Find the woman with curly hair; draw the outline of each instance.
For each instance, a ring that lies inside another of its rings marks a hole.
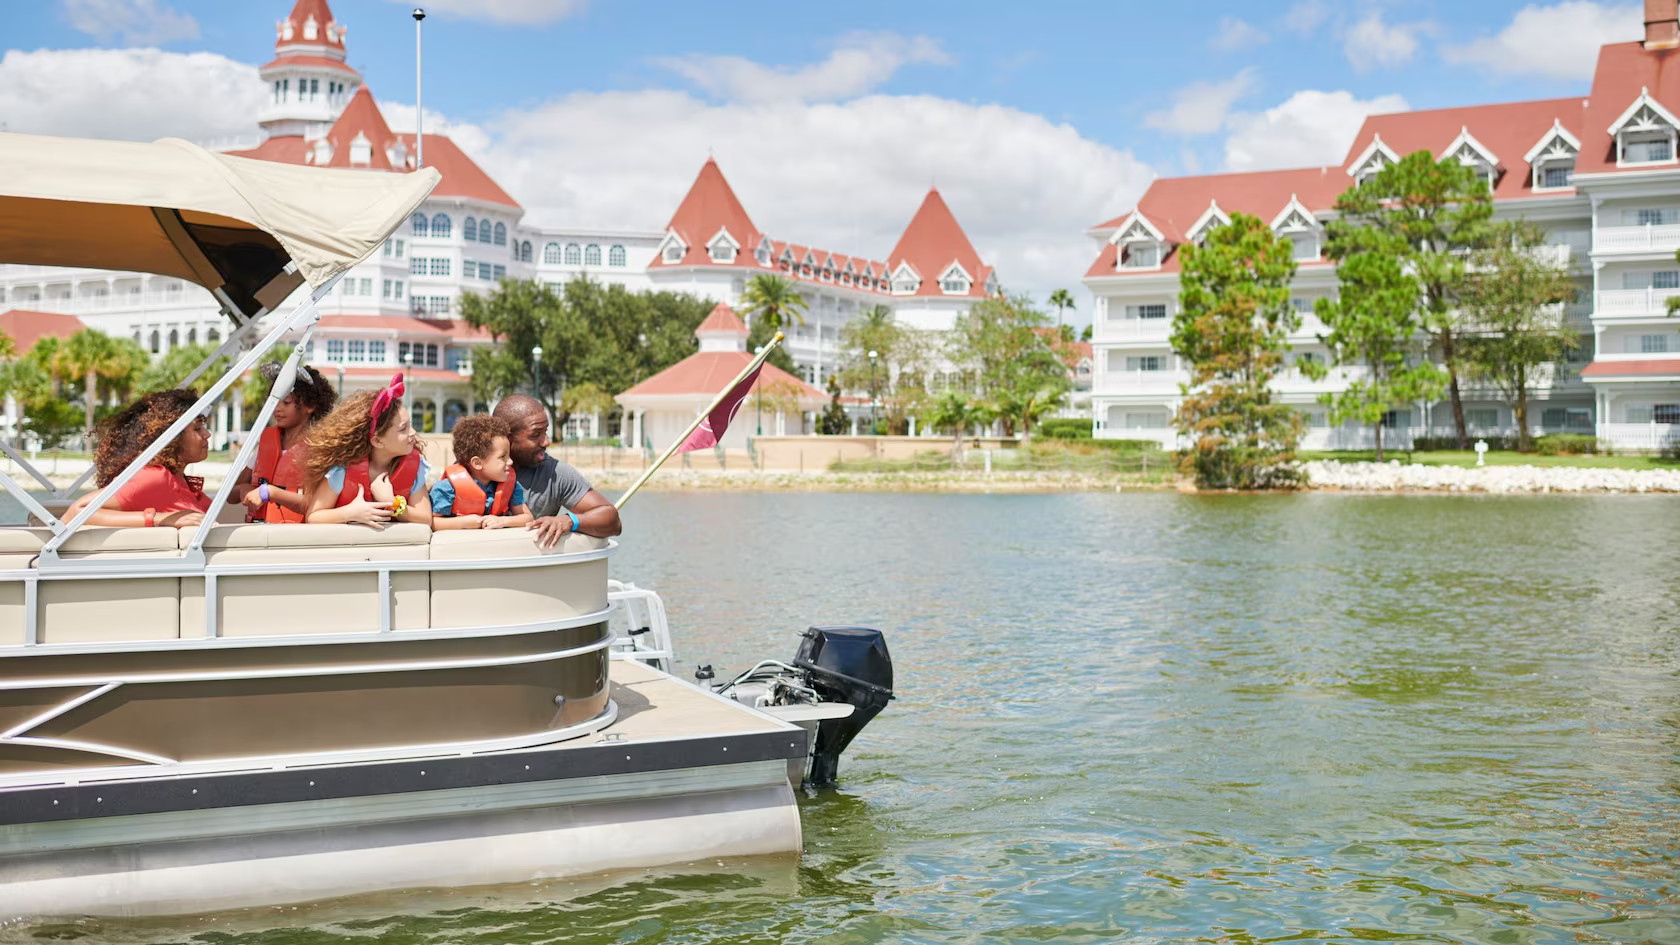
[[[306,493],[299,463],[305,451],[305,438],[310,427],[329,413],[338,398],[335,390],[315,368],[300,365],[291,391],[276,405],[270,425],[262,432],[254,464],[242,473],[228,499],[229,503],[242,503],[247,509],[247,522],[302,523],[308,508],[310,496]],[[283,365],[277,362],[268,362],[259,367],[259,374],[271,389]]]
[[[404,401],[403,375],[398,373],[383,391],[352,394],[308,432],[300,469],[311,500],[304,520],[309,523],[358,523],[381,529],[389,520],[431,524],[431,509],[426,487],[427,465],[416,444]]]
[[[180,435],[107,500],[89,519],[87,524],[109,526],[193,526],[201,522],[212,501],[203,491],[203,478],[184,475],[185,467],[208,457],[210,436],[203,416],[195,418]],[[103,421],[94,432],[96,446],[94,454],[95,482],[101,489],[110,483],[147,447],[198,401],[198,394],[192,389],[174,389],[150,393]],[[74,502],[61,518],[67,523],[98,495],[90,492]]]

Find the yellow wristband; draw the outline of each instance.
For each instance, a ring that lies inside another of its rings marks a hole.
[[[394,497],[393,501],[392,514],[394,517],[403,515],[407,508],[407,503],[405,497],[399,495]]]

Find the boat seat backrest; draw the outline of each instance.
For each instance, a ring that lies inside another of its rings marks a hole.
[[[431,575],[431,627],[450,628],[489,624],[515,625],[602,611],[606,605],[607,559],[603,557],[588,561],[570,560],[555,556],[605,547],[605,541],[585,535],[567,534],[558,547],[546,553],[536,546],[531,533],[524,529],[440,531],[432,535],[430,557],[435,561],[498,558],[553,557],[554,565],[498,570],[434,571]]]
[[[37,640],[42,643],[81,643],[169,639],[179,637],[179,577],[169,577],[84,580],[44,580],[39,582],[40,614]],[[176,529],[86,526],[71,535],[59,551],[64,559],[149,558],[165,559],[178,556]],[[0,554],[6,560],[0,567],[29,567],[53,533],[46,527],[1,529],[0,547],[9,550]],[[23,584],[9,581],[0,588],[0,639],[23,641]],[[18,565],[9,549],[33,543],[33,550],[24,562]]]
[[[377,631],[379,624],[378,574],[372,569],[332,573],[229,576],[217,580],[218,627],[221,635],[230,636]],[[427,559],[431,532],[425,524],[399,523],[380,531],[358,526],[332,525],[217,525],[210,529],[204,545],[206,564],[229,565],[419,561]],[[392,629],[425,629],[428,617],[428,580],[424,572],[396,572],[391,575]],[[181,587],[180,620],[184,635],[195,636],[204,633],[204,579],[185,578]],[[181,530],[181,544],[191,543],[192,530]]]

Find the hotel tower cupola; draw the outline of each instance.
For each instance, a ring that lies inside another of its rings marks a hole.
[[[268,137],[288,136],[319,137],[329,129],[362,81],[360,75],[346,63],[346,27],[335,20],[326,0],[297,0],[290,14],[276,24],[275,58],[258,71],[269,88],[269,96],[259,115],[259,123]]]

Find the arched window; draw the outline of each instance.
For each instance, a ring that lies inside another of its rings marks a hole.
[[[219,344],[221,340],[220,332],[215,327],[207,330],[206,339],[207,343],[212,344]]]
[[[172,329],[168,336],[168,348],[171,350],[179,346],[179,334],[178,330]]]
[[[451,431],[456,422],[467,414],[466,405],[462,401],[451,399],[445,402],[443,424],[444,433]]]
[[[463,239],[470,242],[478,240],[478,227],[475,218],[470,216],[465,219],[463,226]]]
[[[625,247],[621,245],[614,245],[610,247],[608,257],[609,265],[613,267],[623,267],[627,266],[627,253]]]
[[[529,241],[523,241],[520,246],[519,255],[520,262],[531,263],[533,254],[532,245]]]
[[[188,345],[193,345],[197,344],[197,332],[196,327],[189,329],[186,336],[186,341]]]
[[[503,223],[497,222],[494,228],[494,245],[506,245],[507,241],[506,227]]]
[[[561,263],[561,248],[558,243],[546,243],[543,254],[543,260],[544,264],[554,265]]]
[[[572,243],[565,246],[565,264],[570,265],[580,265],[582,261],[581,249],[578,244]]]
[[[431,223],[431,236],[446,238],[451,237],[452,227],[451,219],[445,214],[439,213],[433,216]]]
[[[429,230],[427,217],[422,213],[416,212],[411,219],[412,236],[423,237],[428,236]]]
[[[602,256],[600,247],[595,244],[590,244],[586,246],[584,253],[584,264],[588,266],[600,266],[602,262]]]

